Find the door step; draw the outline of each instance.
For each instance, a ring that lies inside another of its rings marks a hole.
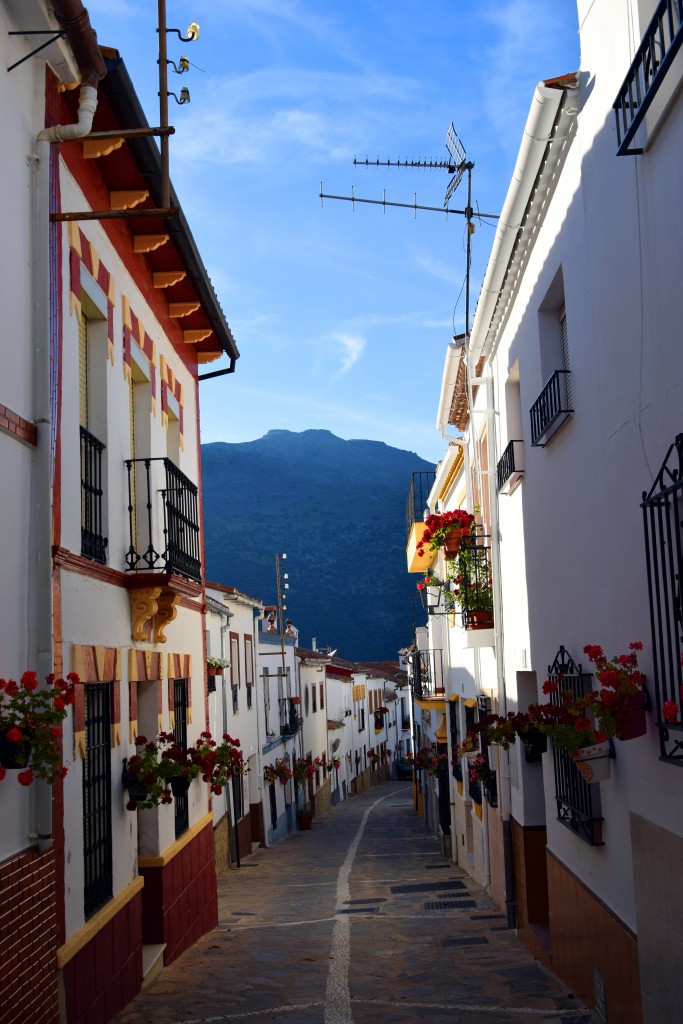
[[[164,965],[163,954],[166,947],[165,943],[161,944],[157,944],[143,945],[142,950],[142,988],[143,990],[153,983],[160,974]]]

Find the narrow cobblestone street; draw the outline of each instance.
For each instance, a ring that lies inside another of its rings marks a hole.
[[[289,1024],[369,1024],[380,1019],[387,1024],[462,1024],[476,1020],[486,1024],[558,1022],[562,1024],[589,1024],[594,1017],[519,942],[487,895],[461,870],[443,858],[437,842],[413,811],[411,784],[391,782],[349,800],[314,821],[311,832],[298,832],[271,850],[261,849],[219,880],[219,926],[171,966],[118,1018],[119,1024],[201,1024],[247,1020]]]

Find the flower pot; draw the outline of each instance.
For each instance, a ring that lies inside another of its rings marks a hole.
[[[174,797],[181,797],[186,795],[189,789],[190,781],[188,778],[181,776],[173,776],[168,780],[172,793]]]
[[[134,775],[130,773],[124,767],[123,778],[123,783],[128,793],[129,800],[137,803],[146,800],[148,796],[148,788]]]
[[[521,734],[521,737],[524,747],[525,762],[530,763],[540,763],[542,760],[542,756],[547,750],[547,736],[535,727],[531,727]]]
[[[219,668],[211,666],[207,666],[207,674],[210,676],[223,676],[223,668]]]
[[[299,812],[298,817],[299,830],[311,830],[312,826],[313,816],[312,814],[306,814]]]
[[[453,558],[459,553],[461,539],[465,530],[457,528],[453,528],[445,535],[443,548],[447,558]]]
[[[614,709],[614,716],[616,727],[616,738],[623,741],[635,739],[645,734],[647,730],[646,708],[647,704],[647,694],[642,690],[636,694],[620,696],[618,707]]]
[[[611,769],[610,762],[610,741],[605,742],[582,748],[570,755],[583,779],[588,783],[598,783],[609,778]]]
[[[474,610],[467,613],[467,624],[466,629],[471,630],[488,629],[493,628],[494,623],[492,610]]]
[[[300,705],[301,703],[301,698],[297,696],[295,696],[290,698],[291,704],[296,705]]]
[[[2,729],[0,732],[0,765],[7,769],[22,769],[27,767],[30,759],[32,745],[31,740],[33,735],[27,730],[21,730],[24,738],[18,742],[7,739],[7,734],[11,729]]]

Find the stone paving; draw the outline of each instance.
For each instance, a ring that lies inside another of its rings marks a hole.
[[[235,1021],[275,1024],[445,1024],[594,1024],[594,1016],[551,974],[539,964],[506,926],[505,917],[465,872],[442,857],[438,843],[413,811],[411,783],[391,782],[342,803],[314,821],[311,832],[298,832],[271,849],[260,849],[218,880],[219,926],[173,964],[117,1018],[119,1024],[217,1024]]]

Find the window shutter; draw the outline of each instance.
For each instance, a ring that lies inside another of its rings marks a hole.
[[[88,427],[88,337],[87,318],[82,314],[79,323],[79,333],[78,337],[79,345],[79,403],[80,425],[87,429]]]

